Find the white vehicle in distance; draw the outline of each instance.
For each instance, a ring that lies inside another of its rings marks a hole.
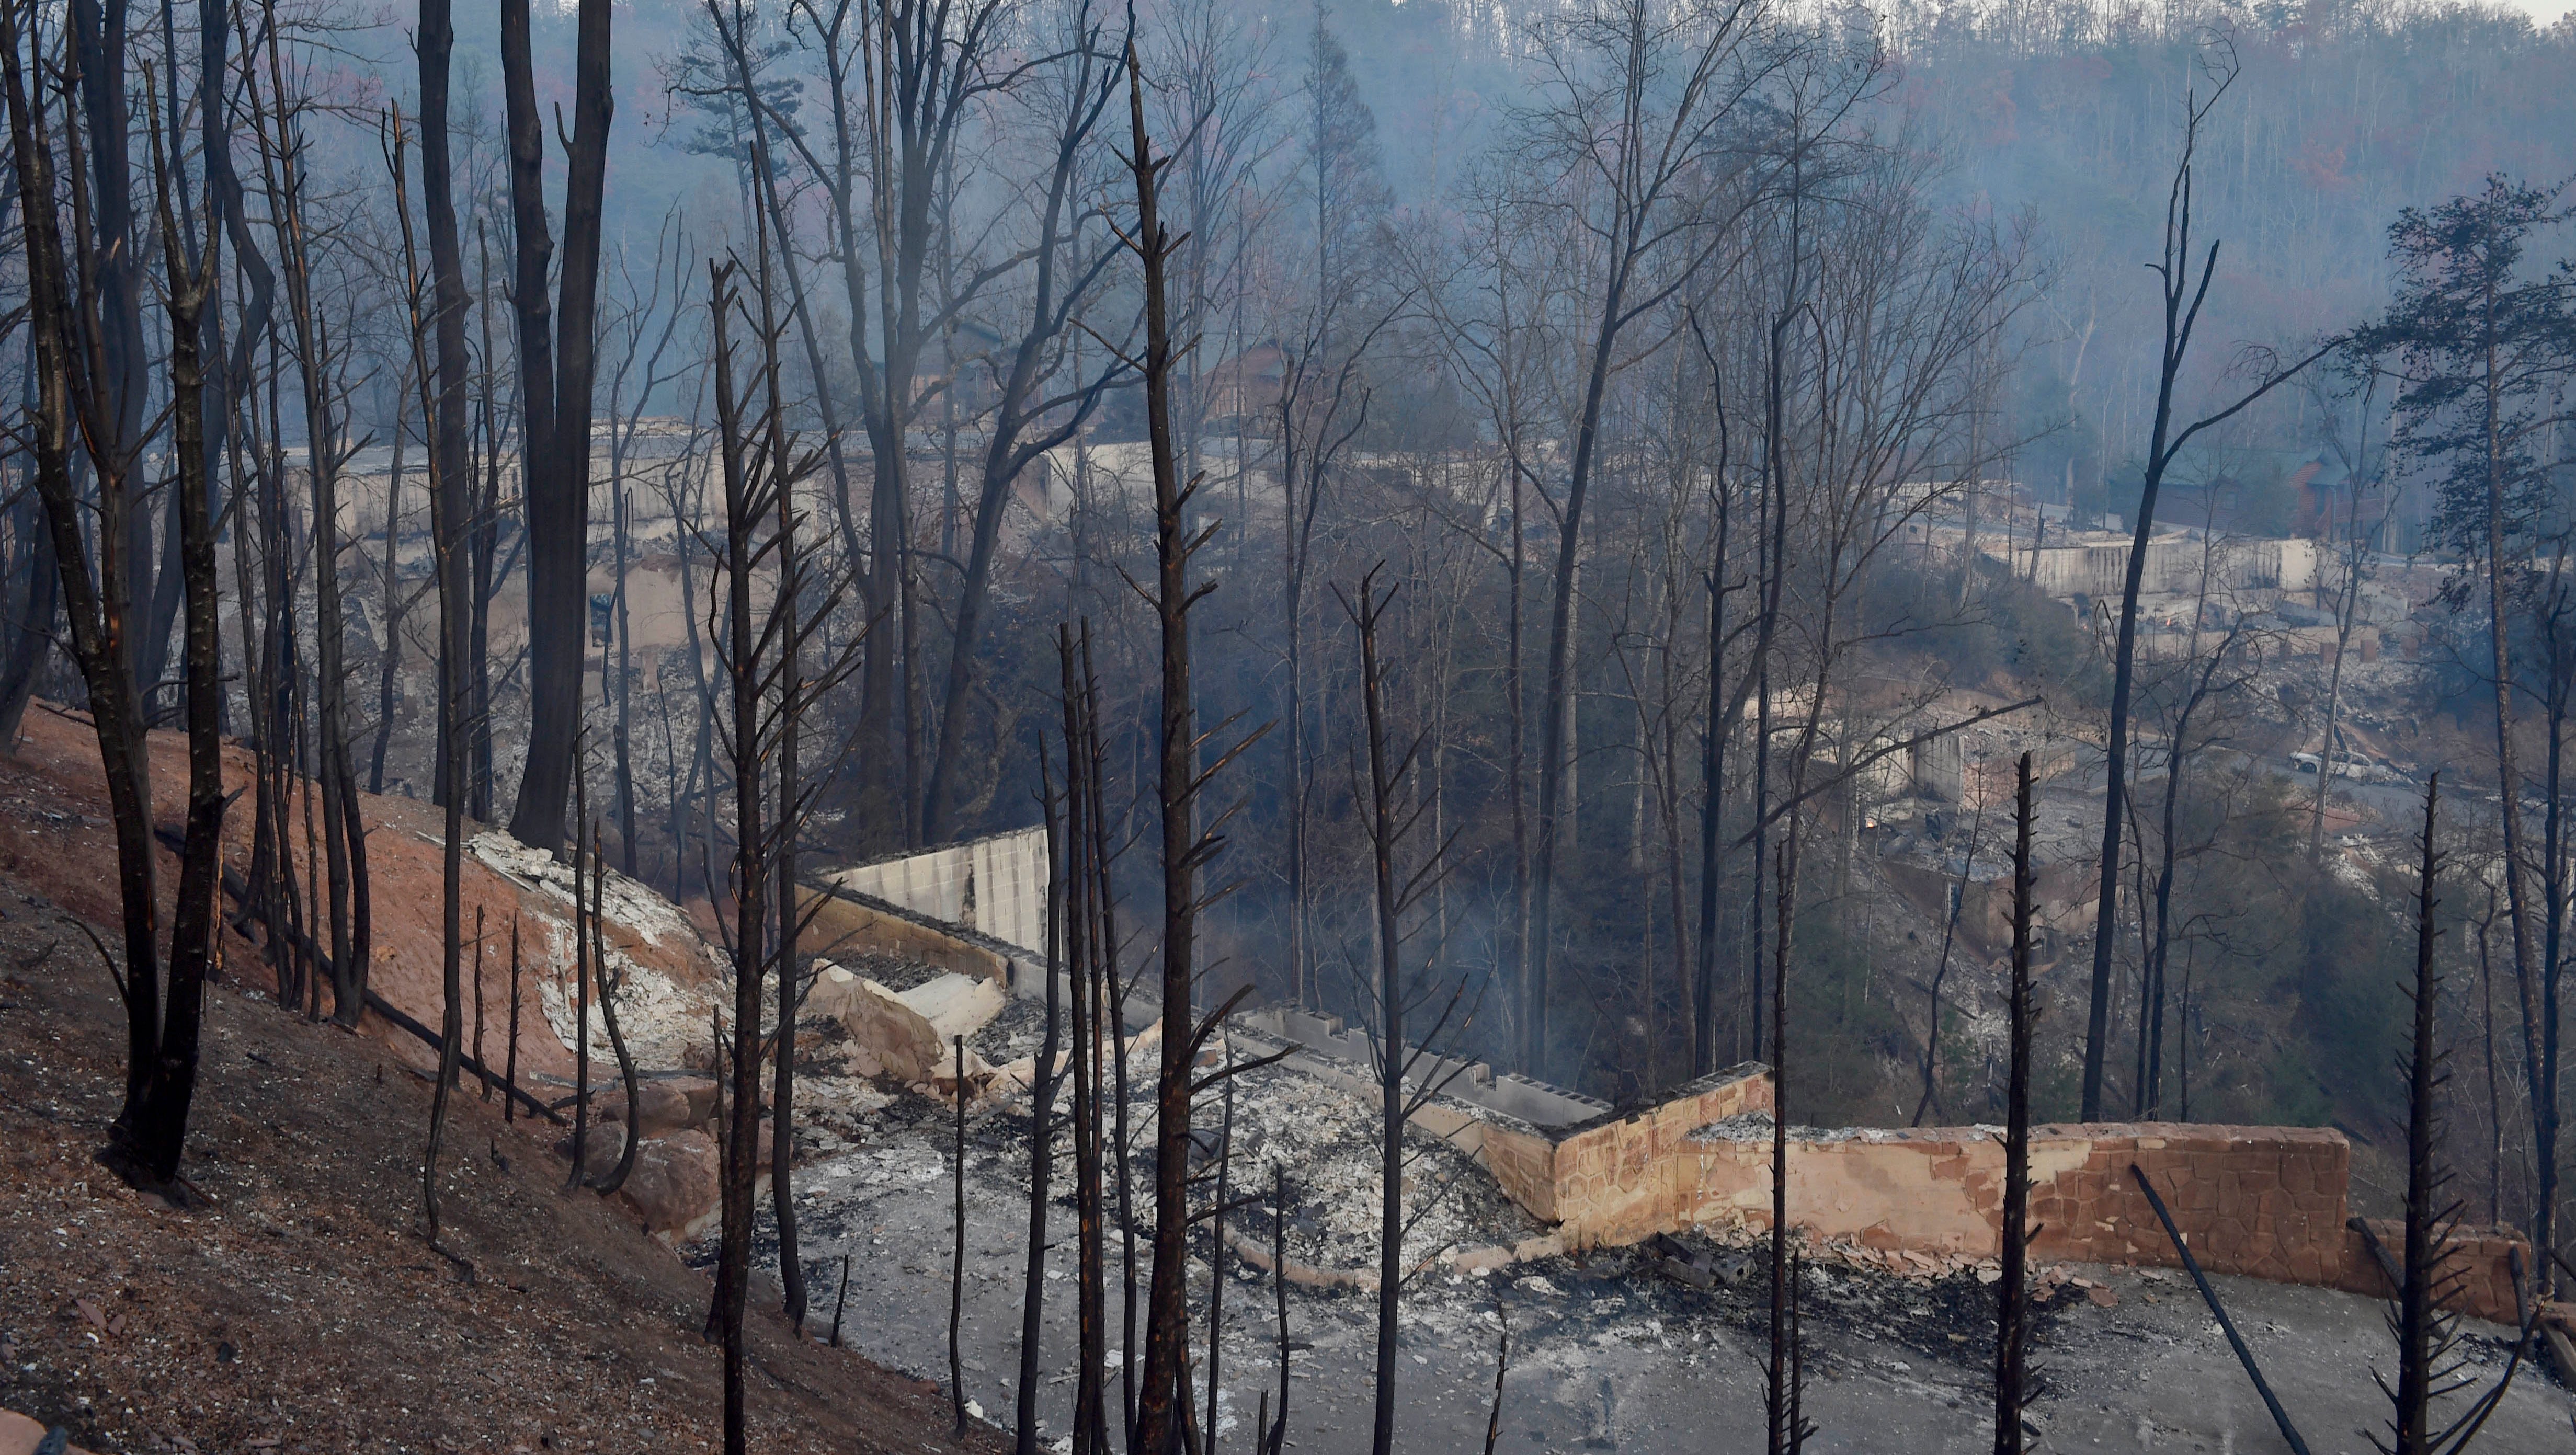
[[[2390,765],[2372,763],[2371,759],[2355,754],[2337,754],[2332,763],[2333,776],[2362,782],[2393,781],[2400,776]],[[2297,772],[2308,775],[2318,774],[2325,766],[2319,754],[2308,752],[2295,752],[2290,755],[2290,762]]]

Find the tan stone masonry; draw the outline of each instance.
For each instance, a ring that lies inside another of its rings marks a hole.
[[[2151,1179],[2204,1270],[2380,1295],[2388,1286],[2359,1235],[2347,1228],[2350,1144],[2333,1129],[2174,1124],[2096,1124],[2035,1126],[2031,1152],[2035,1260],[2179,1267],[2171,1243],[2128,1172],[2133,1163]],[[1774,1105],[1768,1069],[1743,1066],[1705,1079],[1655,1107],[1552,1130],[1485,1123],[1479,1152],[1505,1191],[1536,1215],[1554,1221],[1568,1245],[1624,1244],[1690,1228],[1764,1230],[1771,1219],[1770,1138],[1767,1129],[1703,1133],[1712,1123]],[[1789,1146],[1789,1219],[1813,1241],[1951,1259],[1990,1259],[2000,1250],[2004,1158],[1999,1129],[1970,1127],[1793,1133]],[[2508,1236],[2471,1228],[2454,1241],[2463,1311],[2508,1323],[2516,1317]]]

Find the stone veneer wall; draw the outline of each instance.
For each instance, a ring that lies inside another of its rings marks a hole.
[[[2349,1142],[2333,1129],[2173,1124],[2035,1126],[2031,1154],[2034,1259],[2179,1267],[2179,1257],[2127,1170],[2135,1163],[2153,1182],[2204,1270],[2379,1294],[2387,1285],[2357,1234],[2346,1228]],[[1660,1106],[1549,1133],[1488,1126],[1483,1157],[1504,1189],[1533,1214],[1556,1222],[1567,1244],[1623,1244],[1696,1226],[1767,1229],[1770,1209],[1770,1137],[1694,1136],[1707,1124],[1774,1105],[1767,1070],[1739,1068],[1696,1083]],[[1999,1252],[2004,1154],[1998,1131],[1980,1128],[1852,1131],[1791,1139],[1788,1193],[1792,1222],[1820,1241],[1965,1259],[1991,1258]],[[2515,1317],[2508,1237],[2468,1229],[2453,1245],[2464,1279],[2461,1308],[2508,1322]]]

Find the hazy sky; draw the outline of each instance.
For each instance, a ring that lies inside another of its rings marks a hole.
[[[2537,23],[2546,26],[2554,22],[2572,8],[2576,8],[2576,0],[2501,0],[2508,7],[2521,10],[2532,16]]]

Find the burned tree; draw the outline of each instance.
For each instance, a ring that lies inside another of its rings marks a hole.
[[[500,29],[516,270],[512,296],[519,313],[522,433],[526,503],[530,713],[526,765],[509,825],[514,838],[549,852],[562,849],[580,719],[593,384],[596,371],[596,315],[606,158],[613,101],[610,90],[611,0],[579,0],[574,95],[564,212],[564,254],[555,268],[543,193],[544,131],[536,100],[528,0],[502,0]],[[549,278],[559,274],[560,302],[548,304]]]
[[[292,360],[304,417],[313,603],[310,637],[314,648],[306,715],[312,738],[309,781],[302,785],[309,881],[314,857],[314,810],[320,810],[320,861],[328,884],[308,883],[308,910],[317,942],[326,910],[334,1022],[354,1028],[363,1016],[373,958],[365,834],[351,759],[342,577],[341,475],[356,447],[347,437],[350,411],[345,370],[353,328],[336,326],[323,296],[322,233],[308,210],[313,180],[305,122],[312,99],[289,91],[280,28],[271,23],[263,36],[268,85],[245,87],[284,289],[288,328],[278,340]],[[284,425],[273,418],[271,447],[283,446]],[[286,600],[272,600],[271,610],[295,610]]]
[[[2427,783],[2418,894],[2416,968],[2412,987],[2412,1042],[2405,1066],[2408,1094],[2407,1173],[2402,1267],[2391,1322],[2398,1348],[2398,1378],[2394,1390],[2393,1449],[2403,1455],[2426,1455],[2430,1450],[2429,1410],[2436,1381],[2436,1341],[2447,1342],[2437,1303],[2441,1273],[2435,1240],[2457,1215],[2435,1207],[2448,1174],[2436,1165],[2436,1090],[2443,1079],[2435,1039],[2440,974],[2436,968],[2436,881],[2441,857],[2436,848],[2439,774]]]
[[[746,1451],[745,1308],[748,1289],[760,1110],[761,1038],[768,896],[762,811],[760,635],[752,598],[752,570],[759,548],[757,537],[776,482],[757,455],[743,420],[730,336],[733,312],[740,306],[736,291],[737,263],[711,263],[709,304],[724,516],[723,559],[729,623],[721,664],[730,686],[732,768],[736,785],[733,927],[734,995],[726,1069],[730,1078],[721,1199],[721,1246],[715,1284],[715,1317],[724,1358],[723,1434],[727,1455]]]
[[[2030,1236],[2029,1209],[2030,1074],[2034,1009],[2031,1002],[2032,848],[2032,755],[2025,751],[2018,760],[2015,808],[2012,947],[2008,1008],[2010,1055],[2004,1196],[2001,1218],[2000,1276],[1995,1286],[1997,1300],[1994,1393],[1995,1449],[1998,1455],[2019,1455],[2025,1447],[2022,1411],[2027,1402],[2026,1365],[2030,1312],[2027,1266]]]
[[[439,1239],[438,1162],[461,1040],[461,907],[463,795],[452,789],[462,781],[465,747],[463,675],[466,666],[467,586],[465,573],[468,479],[447,472],[448,455],[433,448],[428,458],[432,553],[438,596],[438,717],[436,746],[442,779],[451,789],[444,797],[440,903],[442,1012],[440,1060],[422,1172],[425,1222],[433,1246]],[[412,382],[421,392],[425,415],[433,406],[434,376],[429,367],[437,282],[421,273],[410,211],[404,124],[398,111],[387,119],[386,154],[401,232]],[[513,999],[505,1108],[515,1087],[518,1020],[518,938],[515,918],[512,930]]]
[[[200,319],[214,264],[187,267],[164,176],[157,180],[166,256],[182,260],[171,276],[173,424],[188,618],[190,794],[181,879],[165,982],[160,947],[144,706],[132,672],[128,611],[138,568],[133,511],[122,460],[93,443],[117,437],[105,382],[94,376],[103,336],[118,326],[86,271],[76,281],[66,253],[95,247],[86,210],[76,208],[70,237],[62,224],[42,77],[31,87],[22,62],[21,7],[0,2],[0,85],[5,87],[27,278],[26,326],[30,329],[37,399],[30,432],[31,486],[42,505],[70,631],[69,649],[87,691],[116,840],[124,970],[119,982],[128,1033],[124,1099],[100,1159],[129,1182],[173,1196],[196,1079],[203,992],[212,945],[222,809],[218,731],[220,698],[212,521],[208,510]],[[74,452],[85,451],[97,489],[94,539],[74,475]]]
[[[796,453],[784,422],[778,346],[783,327],[764,297],[754,318],[740,289],[740,262],[710,262],[709,301],[723,536],[707,545],[723,574],[722,632],[716,654],[729,711],[711,726],[723,738],[733,782],[734,816],[729,947],[734,965],[733,1018],[719,1082],[724,1102],[721,1245],[710,1327],[725,1346],[727,1450],[739,1453],[744,1437],[743,1320],[747,1295],[765,1068],[774,1073],[770,1155],[774,1197],[783,1214],[792,1191],[792,1077],[797,989],[796,945],[808,916],[796,892],[794,848],[812,804],[812,788],[800,779],[795,755],[801,719],[817,698],[846,680],[864,638],[840,646],[809,674],[801,658],[843,591],[831,582],[811,612],[799,604],[811,585],[795,543],[795,490],[816,460]],[[805,1310],[790,1216],[781,1215],[781,1256],[788,1318],[800,1322]],[[739,383],[731,328],[746,316],[758,336],[754,379]],[[764,983],[776,975],[776,1041],[763,1041]],[[764,265],[756,282],[765,294],[769,273]]]
[[[2407,1156],[2402,1261],[2394,1273],[2388,1324],[2397,1346],[2398,1376],[2394,1387],[2374,1371],[2374,1377],[2393,1404],[2388,1441],[2372,1434],[2373,1445],[2390,1455],[2457,1455],[2472,1442],[2513,1381],[2535,1337],[2539,1310],[2530,1305],[2503,1373],[2448,1424],[2435,1424],[2434,1405],[2475,1387],[2476,1376],[2465,1375],[2455,1301],[2466,1279],[2455,1245],[2463,1205],[2446,1191],[2453,1174],[2437,1150],[2443,1134],[2437,1100],[2448,1075],[2437,1026],[2442,975],[2437,966],[2436,881],[2444,855],[2437,850],[2439,773],[2427,779],[2416,900],[2416,954],[2411,997],[2411,1042],[2403,1063],[2407,1092]],[[2373,1253],[2385,1257],[2368,1228],[2355,1220]],[[2513,1272],[2523,1277],[2517,1254]]]
[[[1078,642],[1072,626],[1057,629],[1066,774],[1061,891],[1063,953],[1068,969],[1072,1137],[1074,1145],[1077,1261],[1077,1367],[1073,1413],[1073,1446],[1084,1455],[1106,1455],[1110,1451],[1105,1236],[1109,1159],[1104,1142],[1112,1058],[1124,1065],[1124,1031],[1115,979],[1113,891],[1100,781],[1106,767],[1098,727],[1099,689],[1088,657],[1089,627],[1085,622]],[[1119,1427],[1130,1428],[1129,1406],[1121,1396]],[[1123,1073],[1118,1133],[1124,1134]],[[1120,1196],[1125,1196],[1122,1147]]]
[[[2139,602],[2159,491],[2173,464],[2193,439],[2237,416],[2343,345],[2340,337],[2327,340],[2293,362],[2264,357],[2257,361],[2258,382],[2221,408],[2186,424],[2176,413],[2176,392],[2215,270],[2220,243],[2213,239],[2195,266],[2193,226],[2195,163],[2202,127],[2237,75],[2233,47],[2222,42],[2202,66],[2211,88],[2204,99],[2196,89],[2186,97],[2182,151],[2170,182],[2159,259],[2148,266],[2159,277],[2162,325],[2157,394],[2139,504],[2126,564],[2112,664],[2113,675],[2106,749],[2107,792],[2100,855],[2080,1115],[2087,1123],[2101,1120],[2112,985],[2112,957],[2118,929],[2120,871]]]
[[[441,483],[451,489],[445,518],[467,537],[459,544],[472,565],[483,566],[489,553],[482,544],[492,526],[474,506],[473,467],[469,450],[468,398],[469,368],[465,329],[468,305],[455,203],[449,112],[453,43],[452,0],[420,0],[414,44],[418,62],[420,149],[423,211],[428,251],[435,387],[424,415],[434,491]],[[461,659],[458,668],[439,667],[440,692],[466,698],[453,720],[478,741],[488,742],[487,699],[473,687],[485,679],[484,644],[471,629],[483,616],[480,600],[459,602]],[[464,780],[442,745],[452,715],[443,698],[439,706],[442,748],[433,778],[434,795],[440,805],[466,791]],[[441,653],[450,647],[446,618],[441,615]],[[488,817],[488,804],[472,803],[476,817]],[[490,353],[488,308],[485,317],[486,353]],[[389,522],[387,552],[393,557],[392,527]],[[442,593],[451,584],[443,573],[438,577]],[[455,583],[462,598],[465,581]]]
[[[1160,1002],[1164,1023],[1156,1085],[1153,1254],[1146,1323],[1147,1346],[1135,1411],[1134,1449],[1141,1455],[1169,1455],[1181,1445],[1186,1412],[1188,1164],[1193,1096],[1205,1087],[1193,1070],[1195,1057],[1234,1002],[1201,1019],[1194,1007],[1196,934],[1203,905],[1197,875],[1223,848],[1222,821],[1202,827],[1199,803],[1209,782],[1243,749],[1241,743],[1202,766],[1200,733],[1191,683],[1190,612],[1217,584],[1191,581],[1190,558],[1215,535],[1216,525],[1197,526],[1190,509],[1200,481],[1180,479],[1174,446],[1170,399],[1176,348],[1167,312],[1166,265],[1178,246],[1160,222],[1157,187],[1170,159],[1155,157],[1145,122],[1142,81],[1132,41],[1127,52],[1131,148],[1125,160],[1138,199],[1135,229],[1123,239],[1142,265],[1146,351],[1133,365],[1145,386],[1154,493],[1157,574],[1147,595],[1159,625],[1161,697],[1158,748],[1162,907]]]
[[[1400,1295],[1407,1276],[1402,1247],[1409,1224],[1405,1214],[1403,1129],[1412,1117],[1458,1073],[1454,1069],[1407,1086],[1426,1062],[1437,1068],[1441,1060],[1430,1050],[1461,1010],[1465,982],[1461,978],[1435,1022],[1421,1034],[1422,1049],[1408,1040],[1407,1018],[1426,1006],[1434,990],[1416,983],[1404,972],[1405,944],[1413,936],[1405,920],[1442,875],[1448,844],[1436,845],[1413,866],[1399,867],[1398,856],[1431,802],[1417,793],[1411,805],[1401,803],[1423,742],[1419,734],[1399,750],[1390,735],[1383,698],[1386,674],[1378,636],[1395,588],[1379,591],[1375,570],[1362,579],[1356,596],[1335,590],[1358,635],[1367,779],[1362,797],[1373,876],[1377,963],[1371,1028],[1379,1094],[1378,1124],[1380,1164],[1379,1249],[1372,1451],[1386,1455],[1393,1450]]]
[[[589,1186],[605,1196],[623,1188],[636,1162],[641,1134],[641,1095],[637,1067],[621,1030],[615,999],[624,987],[625,971],[611,974],[604,925],[604,881],[608,871],[600,826],[595,818],[590,822],[591,902],[588,917],[589,955],[604,1025],[618,1069],[624,1095],[623,1136],[619,1158],[610,1171],[591,1180]]]
[[[1043,739],[1037,745],[1041,780],[1040,798],[1049,866],[1046,906],[1045,987],[1045,1026],[1034,1064],[1030,1097],[1029,1214],[1014,1428],[1015,1455],[1036,1455],[1039,1447],[1038,1403],[1050,1192],[1055,1151],[1056,1105],[1065,1077],[1061,986],[1064,916],[1069,902],[1063,821],[1071,809],[1070,794],[1059,797]],[[1057,642],[1067,710],[1071,710],[1073,665],[1069,633],[1060,628]],[[1067,783],[1071,783],[1074,738],[1067,736]]]
[[[954,1431],[962,1437],[968,1425],[967,1398],[963,1388],[961,1340],[965,1278],[966,1236],[966,1143],[968,1090],[963,1034],[952,1036],[954,1060],[954,1136],[952,1162],[953,1235],[950,1301],[948,1324],[948,1354]]]

